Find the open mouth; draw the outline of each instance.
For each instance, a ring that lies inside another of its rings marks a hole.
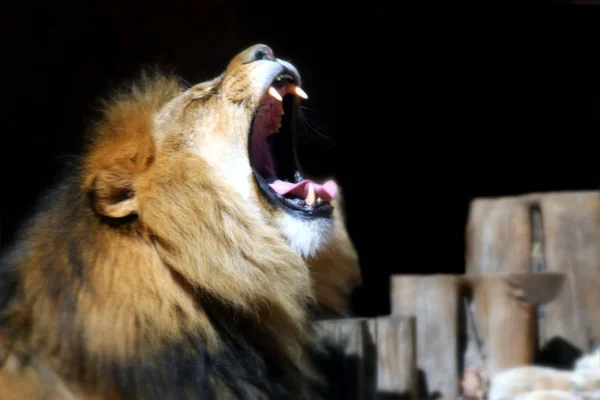
[[[295,140],[294,134],[295,120],[298,114],[299,100],[307,97],[291,75],[284,72],[275,78],[271,86],[261,100],[253,121],[249,137],[249,146],[250,162],[258,185],[266,199],[288,212],[306,217],[328,217],[332,214],[333,208],[330,203],[337,194],[337,184],[331,180],[321,184],[305,178],[300,170],[296,155],[294,144]]]

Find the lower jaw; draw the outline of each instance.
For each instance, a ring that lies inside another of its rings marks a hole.
[[[311,206],[306,204],[302,205],[298,203],[294,204],[291,202],[277,197],[279,196],[269,185],[264,178],[255,171],[253,171],[254,179],[259,189],[260,195],[268,202],[275,207],[295,217],[306,219],[331,218],[333,211],[333,206],[328,203]]]

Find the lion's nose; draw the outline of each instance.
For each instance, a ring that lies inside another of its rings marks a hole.
[[[254,61],[263,60],[267,60],[276,61],[273,51],[269,46],[262,44],[257,44],[247,49],[240,54],[240,61],[243,63],[249,63]]]

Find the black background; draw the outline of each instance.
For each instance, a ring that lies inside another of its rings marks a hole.
[[[469,203],[473,197],[515,194],[536,191],[596,189],[600,184],[598,173],[600,120],[599,63],[600,19],[596,10],[555,3],[531,11],[478,9],[454,2],[409,8],[376,1],[360,3],[237,1],[90,1],[62,0],[3,2],[0,24],[2,30],[1,75],[2,143],[0,147],[1,175],[1,240],[5,246],[42,191],[56,179],[59,170],[79,148],[83,129],[94,114],[95,101],[114,87],[136,76],[141,68],[156,65],[167,71],[175,71],[191,83],[215,77],[235,53],[257,42],[269,44],[278,56],[298,65],[308,96],[306,117],[326,139],[312,131],[304,149],[311,151],[304,161],[315,174],[334,173],[345,189],[350,233],[359,251],[365,284],[356,294],[354,310],[361,315],[387,314],[389,273],[460,273],[464,271],[464,230]]]

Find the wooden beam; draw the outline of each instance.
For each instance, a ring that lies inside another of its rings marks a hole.
[[[549,348],[553,348],[554,357],[564,360],[550,360],[558,366],[568,367],[577,352],[587,352],[600,342],[600,289],[600,198],[600,193],[596,191],[581,191],[577,192],[537,193],[518,196],[474,199],[471,205],[467,231],[467,275],[482,275],[490,273],[519,273],[523,274],[548,272],[564,275],[566,280],[560,292],[543,294],[538,288],[536,295],[542,295],[540,299],[527,299],[528,303],[546,304],[536,308],[537,318],[539,350],[543,353]],[[520,282],[520,286],[542,285],[534,280]],[[545,298],[555,297],[555,301],[547,302]],[[535,291],[531,287],[525,291],[530,294]]]
[[[369,319],[368,326],[376,345],[378,357],[377,366],[377,398],[385,398],[419,400],[419,394],[418,375],[416,353],[416,321],[414,317],[392,317]]]
[[[536,306],[552,301],[558,294],[564,281],[564,275],[555,273],[521,274],[500,274],[480,276],[454,275],[395,275],[391,277],[392,315],[416,316],[417,334],[417,366],[423,373],[429,396],[438,393],[447,398],[457,398],[459,389],[457,385],[465,366],[482,367],[489,374],[514,366],[530,363],[534,360],[536,345]]]
[[[544,225],[546,254],[546,267],[548,271],[562,273],[566,276],[568,281],[555,302],[547,305],[540,332],[540,345],[543,346],[556,339],[564,340],[584,352],[592,350],[593,344],[600,341],[600,193],[565,193],[544,198],[540,205]]]
[[[401,400],[419,400],[418,383],[418,376],[416,364],[416,324],[414,318],[382,317],[371,319],[342,319],[318,321],[314,324],[322,342],[327,340],[341,350],[342,356],[337,365],[340,378],[335,381],[337,398],[367,400],[378,398],[391,398]]]
[[[498,200],[479,199],[471,203],[466,231],[466,273],[479,275],[505,273],[527,273],[532,271],[530,267],[532,250],[531,240],[532,236],[530,204],[513,198],[502,198]]]
[[[445,398],[454,399],[458,398],[460,377],[458,365],[459,361],[459,312],[460,308],[459,297],[460,286],[462,281],[460,276],[452,275],[406,276],[396,275],[391,277],[392,315],[405,316],[415,316],[417,329],[417,366],[422,371],[425,380],[424,384],[428,392],[424,396],[438,394]]]
[[[320,342],[329,344],[334,347],[336,352],[333,356],[333,368],[337,369],[337,375],[333,381],[328,383],[333,386],[332,390],[336,397],[359,400],[367,400],[374,387],[373,381],[376,371],[370,371],[374,369],[371,363],[376,356],[372,345],[368,347],[369,335],[366,321],[361,319],[336,319],[334,320],[322,320],[314,323]]]

